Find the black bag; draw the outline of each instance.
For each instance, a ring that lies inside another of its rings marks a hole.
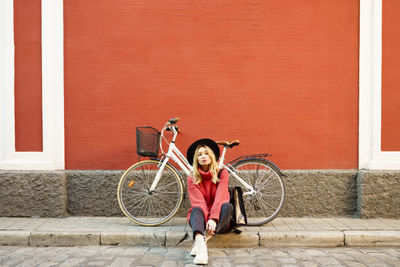
[[[234,209],[233,216],[231,224],[232,228],[239,226],[247,225],[247,217],[243,200],[243,193],[241,187],[236,187],[232,188],[229,190],[230,194],[230,203],[233,205]]]
[[[233,210],[234,209],[230,224],[230,231],[235,232],[233,233],[239,234],[242,232],[235,227],[246,225],[247,225],[247,217],[243,200],[243,192],[241,188],[242,187],[236,186],[238,187],[230,188],[229,190],[230,198],[230,202],[233,206]],[[219,174],[218,172],[218,177],[219,179],[223,169],[220,169]]]

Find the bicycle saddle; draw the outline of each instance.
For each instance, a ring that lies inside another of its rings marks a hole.
[[[231,148],[240,144],[240,141],[236,139],[229,141],[217,141],[216,143],[220,145],[224,145],[223,146]]]

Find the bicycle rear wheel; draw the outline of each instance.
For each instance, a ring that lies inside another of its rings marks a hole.
[[[124,215],[137,224],[145,226],[155,226],[166,222],[172,218],[177,212],[182,202],[183,196],[183,186],[180,177],[172,167],[167,164],[163,171],[160,179],[154,191],[149,190],[159,169],[160,161],[152,160],[146,160],[132,165],[122,176],[119,183],[117,194],[119,205]]]
[[[247,183],[253,187],[256,193],[243,196],[248,221],[248,225],[258,226],[271,221],[276,217],[285,205],[286,195],[286,186],[278,168],[269,161],[261,158],[254,159],[247,159],[239,161],[233,165],[237,172],[238,176],[242,178]],[[230,179],[230,186],[241,186],[244,193],[248,192],[249,190],[245,188],[237,181],[233,179]]]

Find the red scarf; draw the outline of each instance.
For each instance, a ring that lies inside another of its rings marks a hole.
[[[210,171],[204,172],[199,168],[198,170],[202,178],[202,182],[196,185],[194,183],[194,179],[191,177],[189,175],[187,179],[189,196],[191,204],[191,208],[189,211],[187,218],[189,221],[191,212],[194,207],[200,207],[204,214],[205,220],[213,219],[218,222],[219,218],[221,209],[223,203],[229,202],[229,193],[228,189],[229,181],[229,176],[226,170],[221,171],[220,180],[216,185],[212,181],[212,175]]]

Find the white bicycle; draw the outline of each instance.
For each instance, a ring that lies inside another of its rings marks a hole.
[[[120,180],[117,194],[119,205],[124,215],[137,224],[145,226],[154,226],[162,224],[169,220],[176,214],[180,207],[186,191],[186,180],[178,169],[168,161],[171,159],[183,170],[186,175],[191,175],[192,167],[185,157],[175,145],[175,141],[180,130],[177,125],[178,118],[173,118],[168,121],[162,129],[161,133],[155,128],[145,126],[136,128],[137,142],[137,153],[142,156],[150,157],[150,160],[139,161],[126,170]],[[276,217],[285,205],[286,195],[286,187],[279,168],[269,160],[265,159],[270,154],[258,154],[242,156],[224,165],[225,154],[227,149],[239,145],[238,139],[230,141],[220,141],[216,143],[225,147],[219,160],[219,168],[225,168],[230,174],[230,186],[241,186],[249,225],[261,225],[271,221]],[[164,135],[165,130],[172,132],[173,136],[166,154],[162,153],[162,158],[157,158],[160,147],[162,152],[162,138],[168,143]]]

